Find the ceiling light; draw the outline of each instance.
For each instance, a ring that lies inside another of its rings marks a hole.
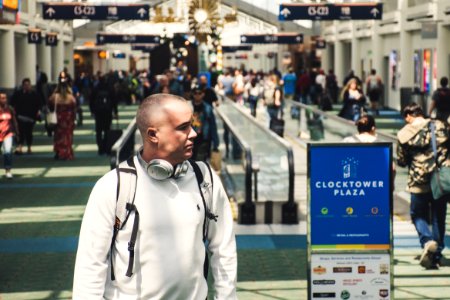
[[[207,11],[203,9],[197,9],[194,14],[194,18],[199,24],[203,23],[207,20],[208,16]]]

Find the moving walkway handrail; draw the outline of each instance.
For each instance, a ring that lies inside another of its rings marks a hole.
[[[288,163],[288,174],[289,178],[288,180],[289,184],[288,191],[288,203],[294,203],[294,181],[295,177],[294,164],[294,159],[292,147],[287,141],[279,136],[271,130],[266,127],[260,123],[252,116],[247,113],[241,106],[237,104],[229,98],[225,98],[224,102],[225,101],[230,101],[231,105],[232,105],[238,110],[249,120],[265,132],[272,136],[274,140],[282,146],[286,148],[287,157]]]
[[[227,116],[217,109],[215,109],[215,113],[219,115],[228,129],[235,138],[237,143],[239,144],[244,153],[245,159],[244,157],[245,166],[244,164],[245,172],[245,203],[250,204],[252,203],[252,157],[251,148],[248,144],[239,133]]]
[[[325,112],[317,108],[296,101],[290,100],[286,100],[292,105],[297,106],[303,108],[301,109],[306,109],[313,112],[313,113],[323,115],[330,119],[346,125],[350,125],[354,127],[354,122],[351,121],[343,118],[336,115]],[[395,146],[396,140],[397,140],[395,136],[377,131],[377,135],[381,137],[383,139],[389,142],[392,142]]]
[[[120,138],[116,141],[111,150],[110,161],[110,166],[112,170],[117,167],[121,161],[125,160],[133,154],[134,149],[135,139],[134,139],[137,128],[136,121],[135,117],[129,124],[126,129],[122,134]]]

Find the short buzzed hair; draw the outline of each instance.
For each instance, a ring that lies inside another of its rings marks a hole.
[[[152,113],[161,113],[161,109],[165,106],[164,105],[169,99],[185,103],[188,103],[188,101],[181,97],[176,95],[160,93],[161,94],[155,94],[148,97],[143,100],[138,109],[136,115],[136,122],[138,129],[143,137],[145,136],[148,128],[152,126],[152,122],[154,117]]]

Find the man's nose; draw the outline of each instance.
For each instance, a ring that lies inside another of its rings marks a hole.
[[[193,139],[198,136],[197,135],[197,134],[193,127],[191,125],[191,129],[188,136],[189,139]]]

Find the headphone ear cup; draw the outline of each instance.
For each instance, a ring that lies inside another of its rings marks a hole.
[[[188,165],[187,161],[185,161],[177,165],[176,166],[173,175],[174,178],[176,179],[180,177],[185,175],[187,173],[188,169]]]
[[[170,178],[173,174],[174,173],[174,169],[172,165],[168,162],[164,160],[160,159],[155,159],[150,161],[147,167],[147,171],[148,175],[154,179],[159,180],[164,180]]]

